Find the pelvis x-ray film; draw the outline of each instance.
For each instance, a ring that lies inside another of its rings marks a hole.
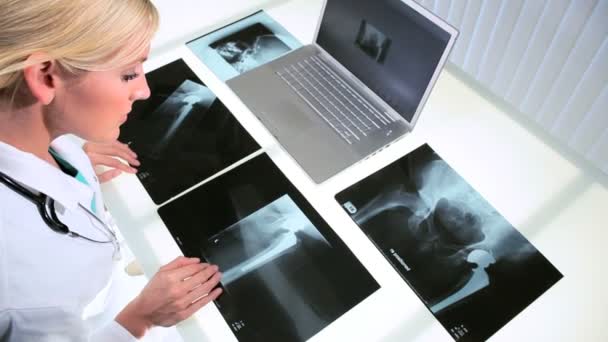
[[[185,255],[201,259],[218,265],[223,275],[220,283],[225,292],[214,302],[239,341],[306,341],[377,290],[379,285],[327,224],[264,153],[165,205],[157,211]]]
[[[135,102],[126,122],[121,128],[120,141],[128,143],[137,154],[141,163],[137,175],[154,202],[159,204],[209,177],[228,166],[258,150],[259,146],[223,104],[194,74],[182,60],[178,60],[146,74],[151,93],[150,99]]]
[[[296,48],[300,47],[301,43],[284,28],[270,17],[267,13],[261,11],[187,43],[187,45],[199,59],[205,63],[221,80],[225,81],[273,60]]]
[[[484,341],[492,335],[563,277],[555,267],[461,177],[426,144],[411,153],[338,194],[336,198],[351,217],[367,235],[456,341]]]

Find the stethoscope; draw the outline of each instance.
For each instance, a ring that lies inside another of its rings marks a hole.
[[[104,244],[108,243],[112,243],[114,247],[114,258],[120,258],[120,246],[115,231],[111,228],[96,215],[88,209],[80,204],[77,205],[84,210],[87,214],[101,225],[109,239],[105,241],[93,239],[73,231],[57,217],[55,206],[55,200],[43,193],[36,193],[27,189],[0,171],[0,182],[4,183],[7,187],[34,203],[37,207],[42,219],[49,228],[55,232],[61,234],[74,238],[80,238],[91,242]]]

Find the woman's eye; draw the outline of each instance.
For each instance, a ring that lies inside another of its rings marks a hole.
[[[139,74],[137,73],[130,73],[132,74],[127,74],[122,76],[122,80],[125,82],[127,82],[133,80],[139,76]]]

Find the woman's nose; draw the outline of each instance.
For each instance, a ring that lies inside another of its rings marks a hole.
[[[150,90],[146,80],[145,76],[142,76],[141,79],[143,81],[139,82],[136,88],[132,94],[131,99],[132,101],[143,100],[149,98],[150,94]]]

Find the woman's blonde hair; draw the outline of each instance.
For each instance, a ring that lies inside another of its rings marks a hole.
[[[39,52],[43,53],[56,62],[65,70],[74,74],[83,71],[96,71],[109,70],[133,63],[144,52],[157,28],[159,19],[156,9],[149,0],[0,0],[0,102],[13,99],[23,81],[23,69],[29,66],[26,61],[31,55]],[[29,61],[30,65],[45,61]]]

